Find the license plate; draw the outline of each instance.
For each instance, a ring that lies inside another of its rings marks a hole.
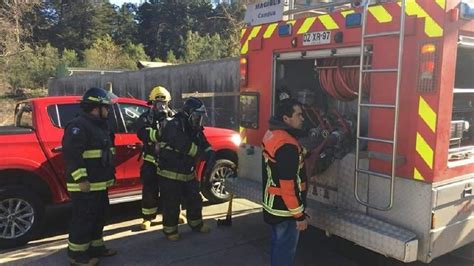
[[[307,33],[303,35],[303,45],[305,46],[314,45],[329,44],[331,41],[331,32],[329,31],[319,31],[317,32],[313,32]]]

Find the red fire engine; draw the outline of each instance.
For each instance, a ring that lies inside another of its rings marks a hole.
[[[418,260],[428,262],[437,257],[474,241],[474,20],[474,1],[448,0],[418,0],[386,1],[335,1],[288,12],[290,19],[272,23],[250,26],[241,31],[241,112],[240,116],[241,134],[244,142],[239,155],[239,178],[228,182],[227,187],[236,194],[260,202],[262,197],[261,172],[261,140],[268,127],[268,121],[278,101],[289,96],[304,103],[305,126],[310,136],[321,140],[305,163],[311,182],[308,193],[308,211],[313,225],[372,250],[405,262]],[[328,145],[323,139],[329,136],[338,140],[336,144]]]

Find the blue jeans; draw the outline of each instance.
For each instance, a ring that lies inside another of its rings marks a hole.
[[[296,228],[296,220],[289,220],[273,225],[272,226],[271,255],[271,266],[288,266],[292,265],[295,255],[298,241],[299,237],[299,232]]]

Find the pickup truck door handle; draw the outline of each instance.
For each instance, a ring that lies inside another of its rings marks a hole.
[[[59,146],[52,148],[52,152],[61,152],[62,150],[62,146]]]
[[[134,144],[128,144],[126,147],[129,149],[135,150],[136,149],[140,147],[141,147],[141,143],[136,143]]]

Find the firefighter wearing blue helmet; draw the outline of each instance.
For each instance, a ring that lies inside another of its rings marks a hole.
[[[72,216],[68,241],[68,255],[71,265],[96,265],[99,261],[99,257],[116,255],[116,251],[105,247],[103,239],[103,228],[105,224],[105,215],[109,207],[108,188],[114,184],[115,178],[115,170],[114,157],[115,151],[113,134],[108,127],[107,120],[111,99],[108,92],[100,88],[91,88],[85,92],[80,103],[82,112],[66,125],[62,141],[63,155],[66,166],[66,185],[72,201]]]

